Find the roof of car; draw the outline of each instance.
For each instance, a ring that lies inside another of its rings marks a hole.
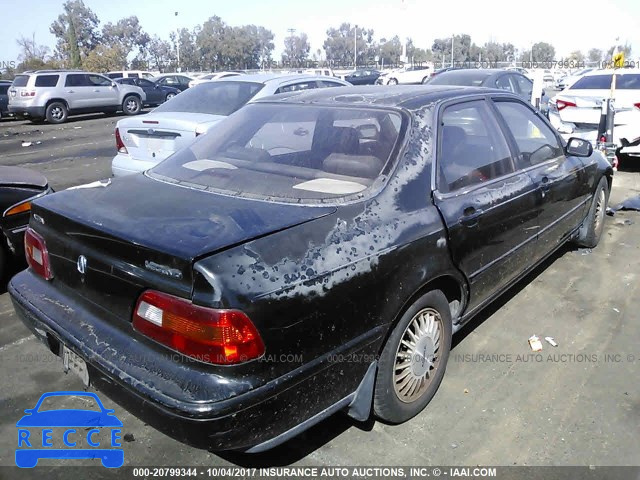
[[[330,105],[374,105],[396,107],[403,107],[411,110],[416,109],[425,104],[452,97],[472,95],[480,93],[494,93],[505,94],[519,98],[502,90],[479,87],[415,85],[404,85],[402,86],[355,86],[314,89],[267,97],[256,102],[308,103]]]
[[[315,75],[305,74],[290,74],[268,73],[264,73],[260,74],[243,74],[227,78],[220,79],[217,81],[235,81],[233,82],[242,81],[247,82],[262,83],[266,84],[272,82],[285,82],[299,80],[315,79],[328,80],[333,79],[339,81],[340,79],[333,77]]]
[[[609,75],[614,73],[622,75],[629,74],[640,74],[638,70],[634,68],[627,68],[629,69],[621,68],[616,69],[602,69],[592,70],[580,76],[589,76],[604,75],[609,74]]]

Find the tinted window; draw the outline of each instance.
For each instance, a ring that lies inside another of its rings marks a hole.
[[[158,80],[158,83],[168,85],[179,85],[179,82],[176,77],[172,76],[168,76],[162,78]]]
[[[522,75],[514,75],[516,81],[517,81],[520,92],[520,94],[530,100],[532,95],[533,87],[533,82],[524,76]]]
[[[280,87],[275,93],[282,93],[289,92],[298,91],[318,88],[315,80],[312,81],[301,82],[293,84]]]
[[[68,74],[66,78],[65,85],[67,87],[73,87],[88,86],[90,85],[86,74]]]
[[[563,155],[563,149],[553,132],[532,110],[521,103],[500,101],[496,103],[498,110],[503,117],[517,144],[520,152],[517,162],[519,168],[526,168]]]
[[[609,75],[597,75],[585,76],[581,78],[570,87],[571,90],[582,89],[610,89],[611,85],[612,75],[608,74]]]
[[[631,74],[619,75],[619,73],[616,77],[616,89],[640,89],[640,74]]]
[[[130,73],[129,72],[128,77],[133,78],[139,78],[139,77],[138,73]]]
[[[429,84],[436,85],[448,85],[471,86],[481,86],[485,80],[491,75],[480,71],[476,72],[460,72],[452,71],[450,72],[443,72],[430,79]]]
[[[55,87],[59,79],[59,75],[40,75],[36,77],[35,86],[38,87]]]
[[[323,80],[319,81],[321,87],[338,87],[343,86],[345,85],[336,82],[330,81]]]
[[[479,184],[510,173],[514,171],[510,151],[493,115],[484,102],[480,101],[476,101],[454,105],[446,108],[441,119],[440,151],[438,156],[439,172],[438,188],[442,192],[448,192]]]
[[[15,87],[25,87],[27,84],[30,77],[29,75],[17,75],[13,81],[12,86]]]
[[[128,78],[124,78],[119,80],[119,83],[124,84],[131,85],[135,85],[135,81],[132,79]]]
[[[174,112],[200,113],[218,115],[229,115],[248,102],[257,92],[263,88],[263,84],[247,82],[221,81],[219,82],[208,82],[200,84],[197,89],[188,89],[173,99],[171,103],[166,103],[155,109],[156,113],[165,111]]]
[[[512,84],[511,79],[511,75],[503,75],[499,77],[496,80],[495,84],[496,88],[500,89],[514,93],[516,92],[515,85]]]
[[[7,95],[8,90],[9,86],[7,85],[0,85],[0,95]]]
[[[403,121],[397,112],[378,109],[346,108],[273,104],[251,104],[218,123],[216,127],[190,146],[181,150],[151,170],[150,175],[212,191],[255,198],[295,202],[331,199],[364,191],[377,179],[397,141],[399,133],[396,126]]]
[[[116,73],[111,73],[107,74],[107,78],[108,77],[112,79],[119,78],[123,77],[123,72],[114,72]]]
[[[177,78],[179,83],[183,85],[188,85],[188,84],[191,80],[190,78],[182,76],[178,76]]]
[[[144,88],[151,88],[154,86],[153,82],[150,81],[146,79],[140,79],[136,81],[137,85]]]

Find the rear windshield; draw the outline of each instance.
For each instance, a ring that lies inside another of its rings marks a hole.
[[[402,123],[402,116],[397,111],[368,108],[348,108],[271,104],[253,104],[243,108],[218,124],[215,128],[190,146],[178,152],[148,172],[151,177],[196,188],[234,196],[298,203],[324,201],[361,193],[374,183],[387,162],[399,137]]]
[[[264,85],[260,83],[225,81],[220,82],[209,82],[199,85],[197,89],[188,89],[168,102],[155,109],[154,112],[174,112],[197,113],[228,116],[245,104],[262,89]]]
[[[15,87],[25,87],[27,84],[30,77],[29,75],[17,75],[13,81],[12,86]]]
[[[631,89],[640,90],[640,74],[627,74],[621,75],[619,73],[616,77],[616,89]]]
[[[475,72],[473,74],[451,71],[449,72],[442,72],[431,79],[428,83],[431,85],[444,85],[467,86],[480,86],[490,74],[489,73]]]
[[[569,88],[572,90],[585,89],[610,89],[611,85],[612,75],[610,74],[606,74],[602,75],[597,75],[585,76],[581,78]]]
[[[57,84],[59,79],[59,75],[40,75],[36,77],[35,86],[38,87],[55,87]]]

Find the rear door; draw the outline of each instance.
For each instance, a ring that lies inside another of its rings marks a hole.
[[[473,311],[524,271],[531,263],[531,256],[536,251],[537,217],[537,189],[528,173],[516,169],[512,152],[488,100],[479,99],[449,104],[440,110],[438,142],[435,200],[448,230],[450,250],[455,263],[468,279],[470,288],[469,311]]]
[[[539,227],[539,236],[537,258],[544,256],[565,240],[583,220],[587,212],[589,190],[583,164],[579,157],[565,157],[563,145],[551,127],[527,104],[510,99],[495,99],[495,106],[504,122],[505,127],[511,133],[517,149],[516,158],[516,165],[530,175],[538,191],[539,213],[538,217]]]

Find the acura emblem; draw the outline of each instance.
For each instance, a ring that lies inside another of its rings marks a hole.
[[[85,256],[81,254],[78,258],[77,263],[77,269],[81,274],[85,274],[87,264],[87,260]]]

